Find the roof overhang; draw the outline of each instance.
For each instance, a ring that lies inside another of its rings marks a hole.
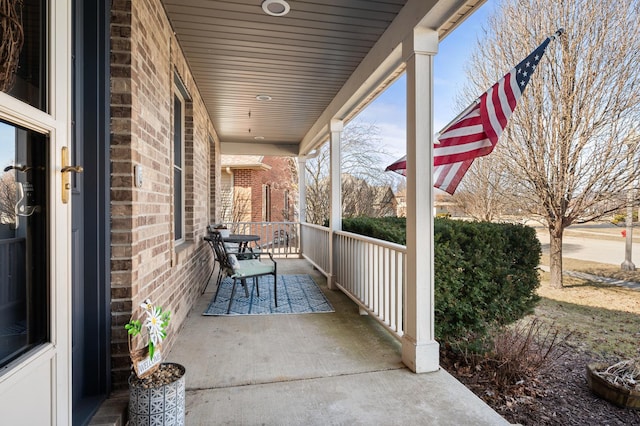
[[[284,17],[267,16],[257,0],[211,1],[199,0],[162,0],[212,121],[223,154],[307,155],[329,138],[328,124],[335,119],[348,122],[403,73],[402,42],[418,27],[435,30],[442,40],[487,0],[380,0],[372,3],[361,0],[320,0],[291,2],[291,11]]]

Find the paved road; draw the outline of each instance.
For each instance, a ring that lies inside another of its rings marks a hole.
[[[625,260],[625,239],[620,237],[619,241],[613,241],[583,237],[567,236],[563,236],[563,257],[619,265]],[[538,230],[537,234],[542,246],[543,253],[549,254],[549,236],[547,231],[543,230]],[[640,267],[640,243],[634,242],[632,248],[632,260],[637,267]]]

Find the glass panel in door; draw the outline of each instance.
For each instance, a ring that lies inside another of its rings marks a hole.
[[[50,340],[50,323],[48,264],[47,195],[48,191],[47,172],[49,138],[45,135],[0,121],[0,369],[35,346]]]

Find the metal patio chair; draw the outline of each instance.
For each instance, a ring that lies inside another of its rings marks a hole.
[[[259,286],[258,282],[260,277],[268,275],[273,275],[274,279],[274,298],[276,308],[277,306],[277,265],[271,253],[261,253],[261,255],[268,255],[270,262],[264,262],[259,259],[254,257],[244,258],[237,258],[242,254],[228,252],[220,234],[214,232],[210,237],[212,241],[212,246],[214,250],[221,267],[221,277],[225,275],[233,279],[233,285],[229,302],[227,313],[230,313],[231,308],[236,289],[237,281],[240,280],[245,290],[246,297],[249,297],[248,289],[246,283],[247,279],[253,278],[257,294],[259,297]],[[213,301],[217,300],[218,294],[222,284],[222,278],[220,278]]]

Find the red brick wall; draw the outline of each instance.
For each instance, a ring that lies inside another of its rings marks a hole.
[[[211,250],[202,241],[211,216],[216,214],[209,200],[215,200],[215,164],[219,164],[218,141],[212,147],[209,140],[216,137],[202,100],[169,24],[160,0],[114,0],[112,4],[111,45],[111,158],[112,164],[111,191],[112,205],[111,256],[112,380],[114,388],[125,387],[130,368],[126,334],[123,327],[133,312],[138,316],[140,303],[146,298],[170,311],[172,316],[168,338],[163,343],[165,354],[169,350],[181,325],[203,286],[212,266]],[[180,76],[191,98],[185,104],[185,149],[183,177],[185,183],[184,242],[178,245],[174,240],[173,217],[173,102],[175,72]],[[143,171],[143,184],[140,189],[134,186],[133,168],[141,164]]]
[[[284,198],[288,194],[289,202],[288,217],[288,221],[294,221],[294,202],[297,197],[297,189],[298,177],[293,172],[293,159],[289,157],[279,157],[265,156],[262,162],[272,167],[270,170],[260,172],[257,178],[263,186],[266,184],[270,186],[271,198],[271,220],[275,222],[286,221],[286,216],[284,212],[285,204]]]
[[[247,221],[259,222],[263,221],[263,191],[264,185],[270,186],[271,202],[271,222],[278,222],[285,221],[284,209],[285,205],[284,201],[285,195],[288,190],[289,204],[289,221],[294,221],[294,205],[297,195],[297,176],[293,172],[292,163],[293,159],[286,157],[265,156],[262,162],[272,167],[270,170],[235,169],[234,174],[234,188],[240,189],[250,188],[251,206],[251,214]]]

